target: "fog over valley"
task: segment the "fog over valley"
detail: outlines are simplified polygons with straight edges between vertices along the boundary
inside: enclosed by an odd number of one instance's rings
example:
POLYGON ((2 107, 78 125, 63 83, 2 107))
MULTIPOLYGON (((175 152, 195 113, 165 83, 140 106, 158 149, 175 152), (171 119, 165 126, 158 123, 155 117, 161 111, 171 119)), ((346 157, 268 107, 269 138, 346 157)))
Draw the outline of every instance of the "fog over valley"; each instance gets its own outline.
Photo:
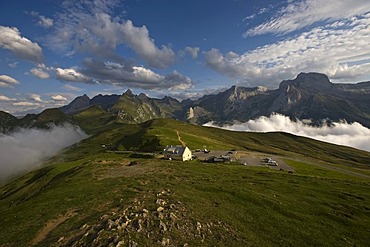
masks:
POLYGON ((55 126, 48 130, 40 129, 21 129, 16 132, 9 134, 0 134, 0 182, 10 177, 33 169, 41 165, 42 162, 55 155, 63 149, 88 137, 79 127, 70 124, 66 124, 63 126, 55 126))
POLYGON ((236 123, 232 125, 225 125, 221 127, 211 122, 204 125, 207 126, 221 128, 235 131, 258 132, 271 132, 280 131, 310 138, 335 144, 348 146, 367 151, 370 151, 370 130, 357 122, 351 123, 347 123, 346 121, 340 122, 334 122, 330 127, 326 124, 316 127, 309 125, 309 120, 305 121, 291 121, 289 117, 279 114, 274 114, 268 117, 263 116, 253 120, 243 123, 236 123))

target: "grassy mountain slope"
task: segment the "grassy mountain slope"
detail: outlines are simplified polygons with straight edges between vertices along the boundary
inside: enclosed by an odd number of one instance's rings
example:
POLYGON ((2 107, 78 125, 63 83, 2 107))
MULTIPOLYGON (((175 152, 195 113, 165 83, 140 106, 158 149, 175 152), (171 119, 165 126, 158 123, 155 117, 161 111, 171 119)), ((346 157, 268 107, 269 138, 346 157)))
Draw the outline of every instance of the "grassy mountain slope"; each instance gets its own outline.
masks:
POLYGON ((22 118, 18 119, 11 115, 7 113, 0 111, 0 133, 9 132, 16 130, 18 128, 41 128, 46 129, 53 125, 59 125, 63 124, 67 122, 72 122, 71 118, 65 114, 58 108, 49 108, 38 114, 28 114, 22 118))
POLYGON ((179 121, 168 119, 155 119, 136 125, 124 125, 120 128, 114 128, 93 138, 91 141, 101 142, 105 139, 112 145, 112 149, 116 149, 120 145, 127 146, 126 150, 149 151, 159 151, 168 144, 179 144, 176 131, 179 131, 186 143, 191 149, 202 148, 206 147, 211 150, 222 149, 220 150, 240 149, 289 156, 295 156, 300 155, 305 157, 318 158, 323 161, 350 166, 368 168, 370 157, 368 152, 318 141, 285 133, 255 133, 233 132, 225 130, 205 127, 189 124, 179 121))
POLYGON ((4 226, 0 228, 0 246, 27 246, 31 243, 42 246, 104 246, 121 244, 127 246, 137 243, 141 246, 182 246, 187 243, 191 246, 279 246, 283 245, 306 246, 342 246, 349 245, 366 246, 369 240, 370 196, 368 192, 370 188, 369 169, 370 153, 281 133, 258 134, 254 133, 240 133, 192 125, 173 120, 158 119, 135 125, 110 125, 56 157, 42 168, 21 177, 0 188, 0 217, 4 226), (296 171, 292 174, 267 168, 248 167, 237 164, 205 164, 198 161, 180 162, 163 160, 140 153, 123 153, 105 152, 109 150, 152 151, 159 150, 168 144, 179 144, 177 130, 190 149, 206 147, 212 150, 221 149, 235 149, 247 152, 260 152, 282 156, 296 171))
POLYGON ((94 130, 96 131, 108 125, 108 126, 116 121, 117 117, 103 109, 100 106, 94 105, 83 111, 73 116, 73 121, 84 128, 85 131, 89 132, 94 130))
POLYGON ((3 133, 7 131, 11 130, 17 125, 18 119, 10 114, 2 111, 0 111, 0 133, 3 133))

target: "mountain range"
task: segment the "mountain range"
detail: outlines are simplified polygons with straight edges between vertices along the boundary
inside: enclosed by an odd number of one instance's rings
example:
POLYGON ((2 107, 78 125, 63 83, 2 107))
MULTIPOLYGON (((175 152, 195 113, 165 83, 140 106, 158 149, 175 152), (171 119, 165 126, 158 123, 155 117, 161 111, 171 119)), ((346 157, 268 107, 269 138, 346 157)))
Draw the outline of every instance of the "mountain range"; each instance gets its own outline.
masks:
POLYGON ((86 94, 76 98, 69 104, 58 109, 49 109, 39 114, 28 114, 20 120, 4 112, 0 113, 0 128, 2 132, 10 130, 16 126, 33 126, 40 127, 48 125, 50 122, 57 123, 65 121, 84 120, 91 117, 97 118, 97 123, 106 123, 116 121, 126 123, 139 123, 158 118, 172 118, 196 124, 202 124, 212 121, 222 124, 237 121, 243 122, 263 116, 269 116, 274 113, 278 113, 288 116, 293 120, 311 119, 313 124, 318 124, 324 121, 337 121, 358 122, 370 129, 370 82, 363 82, 355 84, 340 84, 332 83, 326 75, 317 73, 300 73, 295 79, 282 81, 278 89, 270 90, 262 86, 251 88, 235 86, 217 94, 206 95, 196 100, 189 99, 181 101, 167 96, 161 99, 151 98, 144 94, 134 95, 130 89, 121 95, 98 95, 90 99, 86 94))

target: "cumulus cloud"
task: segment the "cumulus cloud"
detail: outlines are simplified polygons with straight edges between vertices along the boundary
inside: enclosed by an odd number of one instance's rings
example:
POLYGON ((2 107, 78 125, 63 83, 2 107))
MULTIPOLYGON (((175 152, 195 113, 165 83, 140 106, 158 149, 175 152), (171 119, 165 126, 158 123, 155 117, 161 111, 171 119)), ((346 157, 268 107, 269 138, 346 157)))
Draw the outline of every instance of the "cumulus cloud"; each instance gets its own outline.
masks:
POLYGON ((270 87, 276 87, 280 81, 288 78, 292 78, 300 72, 309 72, 313 71, 327 74, 329 77, 338 81, 352 81, 365 80, 370 71, 370 53, 367 40, 370 40, 370 13, 365 15, 344 20, 321 26, 300 34, 292 38, 286 39, 273 44, 266 45, 247 52, 241 55, 231 52, 223 54, 217 49, 211 49, 205 53, 206 64, 211 68, 222 74, 237 80, 242 83, 252 86, 263 84, 270 87))
POLYGON ((0 26, 0 47, 8 50, 12 52, 16 56, 22 59, 37 63, 43 63, 44 58, 43 56, 41 47, 37 44, 24 37, 22 37, 20 31, 14 27, 10 27, 0 26))
POLYGON ((122 24, 120 29, 121 29, 123 34, 123 38, 126 44, 138 54, 141 58, 147 62, 150 66, 160 68, 165 68, 174 62, 175 54, 172 49, 164 45, 160 49, 154 44, 154 40, 150 38, 148 29, 144 26, 140 27, 135 27, 132 22, 129 20, 122 24))
POLYGON ((0 87, 4 87, 13 88, 14 84, 15 85, 21 84, 17 80, 9 76, 5 75, 0 75, 0 87))
POLYGON ((53 24, 53 19, 45 17, 45 16, 40 15, 39 18, 40 16, 39 22, 38 20, 38 25, 43 26, 41 27, 47 28, 51 27, 53 24))
POLYGON ((126 62, 105 62, 93 59, 86 59, 84 62, 84 68, 80 71, 89 78, 93 78, 100 83, 129 87, 146 89, 150 90, 161 89, 181 90, 185 88, 190 88, 194 85, 191 79, 175 71, 166 75, 161 75, 147 68, 140 66, 133 66, 126 62))
POLYGON ((30 15, 35 18, 36 18, 37 22, 37 26, 38 25, 44 28, 50 28, 53 24, 54 23, 53 19, 49 18, 39 14, 38 12, 34 11, 28 12, 26 11, 25 13, 30 15))
MULTIPOLYGON (((270 132, 281 131, 322 141, 352 147, 370 152, 370 129, 367 128, 356 122, 350 124, 344 121, 334 123, 330 126, 323 124, 322 126, 316 127, 310 125, 302 121, 297 120, 296 122, 291 121, 289 117, 278 114, 274 114, 269 117, 263 116, 257 119, 249 121, 245 123, 235 123, 237 124, 223 126, 222 128, 235 131, 258 132, 270 132)), ((219 127, 211 123, 207 123, 206 126, 219 127)))
POLYGON ((49 75, 48 70, 50 70, 50 68, 47 68, 44 64, 40 64, 36 67, 31 69, 30 72, 35 76, 41 79, 46 79, 50 78, 50 73, 49 75))
POLYGON ((72 55, 77 52, 89 53, 106 58, 112 58, 119 60, 114 50, 121 45, 125 45, 132 49, 137 55, 140 58, 147 62, 149 66, 160 68, 165 68, 174 62, 175 54, 169 46, 163 45, 159 47, 155 44, 154 39, 150 37, 149 32, 146 26, 136 27, 131 20, 124 20, 117 16, 112 16, 112 8, 117 6, 117 1, 97 1, 91 2, 65 1, 63 4, 63 11, 58 13, 55 24, 54 32, 49 35, 47 44, 51 48, 62 53, 72 55))
POLYGON ((11 98, 10 98, 4 95, 0 95, 0 101, 13 101, 17 99, 11 98))
POLYGON ((192 59, 196 59, 198 57, 198 53, 200 49, 199 47, 191 47, 187 46, 189 47, 185 47, 185 51, 191 55, 192 59))
POLYGON ((52 98, 51 99, 55 101, 67 101, 67 98, 63 97, 65 96, 59 95, 54 95, 50 97, 52 98))
POLYGON ((318 22, 325 21, 334 21, 364 14, 370 12, 370 2, 366 0, 356 0, 346 1, 328 0, 324 1, 312 0, 291 1, 288 5, 280 9, 276 15, 270 20, 263 23, 248 30, 245 34, 245 36, 261 35, 261 34, 272 33, 276 34, 287 33, 306 27, 318 22))
POLYGON ((181 74, 176 71, 173 71, 173 72, 169 74, 164 77, 164 84, 167 85, 168 85, 168 89, 171 91, 180 91, 189 89, 193 87, 193 83, 191 79, 188 77, 181 74))
POLYGON ((73 68, 61 69, 63 68, 56 68, 55 70, 56 78, 63 81, 78 82, 92 83, 93 82, 92 79, 82 74, 75 69, 73 68))
POLYGON ((80 128, 70 125, 66 125, 61 127, 53 127, 49 130, 31 129, 22 129, 14 133, 6 135, 0 134, 0 182, 8 178, 31 170, 40 166, 42 162, 58 153, 64 148, 69 146, 86 138, 87 136, 80 128))
POLYGON ((31 95, 30 93, 28 99, 38 102, 44 102, 41 98, 41 96, 37 94, 32 93, 31 95))

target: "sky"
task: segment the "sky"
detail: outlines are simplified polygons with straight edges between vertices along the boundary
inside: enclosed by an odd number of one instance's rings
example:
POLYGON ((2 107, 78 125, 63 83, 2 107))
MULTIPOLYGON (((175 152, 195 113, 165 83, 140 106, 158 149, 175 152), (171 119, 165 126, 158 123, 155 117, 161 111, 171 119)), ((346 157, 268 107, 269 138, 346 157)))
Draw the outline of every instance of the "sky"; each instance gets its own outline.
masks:
POLYGON ((293 79, 301 72, 314 72, 325 73, 334 83, 352 83, 370 80, 370 1, 366 0, 209 0, 128 0, 124 1, 110 0, 29 0, 0 1, 0 109, 17 116, 30 112, 41 112, 44 108, 58 107, 67 104, 79 95, 86 94, 90 97, 100 94, 121 94, 130 88, 135 94, 144 93, 151 97, 163 98, 166 94, 180 100, 188 98, 196 99, 205 94, 215 93, 235 85, 253 87, 261 85, 275 90, 282 80, 293 79))

